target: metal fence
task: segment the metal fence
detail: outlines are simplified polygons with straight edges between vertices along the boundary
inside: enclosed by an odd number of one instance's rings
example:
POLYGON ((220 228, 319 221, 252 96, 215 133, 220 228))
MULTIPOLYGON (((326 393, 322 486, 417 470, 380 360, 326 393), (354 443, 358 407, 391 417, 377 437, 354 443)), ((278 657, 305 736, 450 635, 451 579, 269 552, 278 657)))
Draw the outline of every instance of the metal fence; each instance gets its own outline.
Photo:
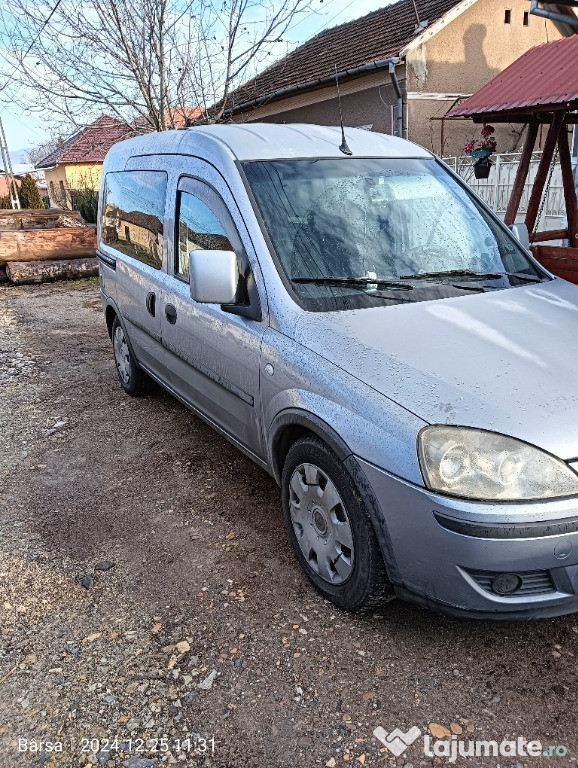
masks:
MULTIPOLYGON (((493 155, 493 165, 488 179, 475 179, 473 165, 475 160, 469 156, 444 158, 445 162, 500 216, 504 216, 511 194, 517 169, 521 156, 519 152, 493 155)), ((565 222, 566 212, 560 165, 556 163, 548 177, 549 182, 541 210, 541 215, 535 231, 561 228, 565 222)), ((542 153, 533 153, 527 180, 523 192, 517 221, 523 221, 526 212, 533 183, 542 153)))

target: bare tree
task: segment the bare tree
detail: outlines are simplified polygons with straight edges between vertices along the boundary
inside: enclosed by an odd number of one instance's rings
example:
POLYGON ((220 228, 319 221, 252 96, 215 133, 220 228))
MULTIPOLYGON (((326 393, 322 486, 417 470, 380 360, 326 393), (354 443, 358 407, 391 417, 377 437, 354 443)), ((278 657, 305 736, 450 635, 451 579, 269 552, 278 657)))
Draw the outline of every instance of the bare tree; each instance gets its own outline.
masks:
POLYGON ((28 154, 31 163, 35 165, 48 155, 62 146, 64 142, 64 138, 56 137, 55 138, 28 149, 28 154))
POLYGON ((267 58, 279 50, 284 35, 295 19, 309 9, 311 0, 104 0, 4 0, 0 14, 0 99, 41 114, 61 130, 86 124, 103 112, 141 131, 166 129, 197 121, 217 121, 223 118, 231 89, 254 74, 267 58))

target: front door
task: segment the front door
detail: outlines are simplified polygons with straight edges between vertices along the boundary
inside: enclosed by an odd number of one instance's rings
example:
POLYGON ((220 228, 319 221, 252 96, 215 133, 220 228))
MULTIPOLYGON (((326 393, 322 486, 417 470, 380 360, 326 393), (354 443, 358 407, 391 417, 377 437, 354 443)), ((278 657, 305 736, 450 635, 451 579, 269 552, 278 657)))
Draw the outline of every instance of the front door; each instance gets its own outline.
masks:
POLYGON ((237 254, 241 272, 248 284, 254 284, 246 250, 230 210, 214 188, 197 179, 182 177, 177 188, 172 284, 162 308, 162 334, 172 386, 177 393, 233 438, 257 456, 264 456, 258 419, 259 365, 263 329, 258 295, 254 286, 250 293, 244 315, 234 314, 221 305, 197 303, 191 299, 189 285, 189 253, 195 249, 205 250, 209 259, 211 250, 231 250, 237 254))

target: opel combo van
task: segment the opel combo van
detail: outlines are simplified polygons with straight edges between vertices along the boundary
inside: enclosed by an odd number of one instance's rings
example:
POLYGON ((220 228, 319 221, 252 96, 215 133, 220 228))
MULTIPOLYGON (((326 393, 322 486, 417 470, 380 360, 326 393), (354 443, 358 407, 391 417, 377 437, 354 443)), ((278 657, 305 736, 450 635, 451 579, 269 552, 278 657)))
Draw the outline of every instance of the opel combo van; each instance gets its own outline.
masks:
POLYGON ((214 125, 144 136, 117 143, 108 153, 103 171, 98 232, 102 300, 120 384, 129 395, 139 395, 154 379, 271 474, 280 485, 288 534, 299 563, 320 594, 346 610, 374 607, 396 596, 452 614, 475 617, 534 618, 578 611, 578 288, 546 272, 500 220, 435 157, 407 140, 346 128, 344 147, 340 129, 307 125, 214 125))

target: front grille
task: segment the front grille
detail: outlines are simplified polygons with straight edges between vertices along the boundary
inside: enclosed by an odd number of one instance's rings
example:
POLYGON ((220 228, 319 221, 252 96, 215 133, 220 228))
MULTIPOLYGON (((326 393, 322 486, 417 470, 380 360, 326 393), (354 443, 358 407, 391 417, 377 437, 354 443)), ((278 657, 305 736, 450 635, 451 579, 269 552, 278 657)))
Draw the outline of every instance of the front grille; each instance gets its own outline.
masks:
MULTIPOLYGON (((522 585, 514 592, 508 595, 500 595, 504 597, 514 597, 545 594, 551 593, 556 591, 550 575, 549 571, 545 570, 526 571, 519 571, 515 572, 522 580, 522 585)), ((495 594, 492 588, 492 580, 502 572, 492 572, 477 570, 467 570, 467 572, 481 588, 490 593, 495 594)))

